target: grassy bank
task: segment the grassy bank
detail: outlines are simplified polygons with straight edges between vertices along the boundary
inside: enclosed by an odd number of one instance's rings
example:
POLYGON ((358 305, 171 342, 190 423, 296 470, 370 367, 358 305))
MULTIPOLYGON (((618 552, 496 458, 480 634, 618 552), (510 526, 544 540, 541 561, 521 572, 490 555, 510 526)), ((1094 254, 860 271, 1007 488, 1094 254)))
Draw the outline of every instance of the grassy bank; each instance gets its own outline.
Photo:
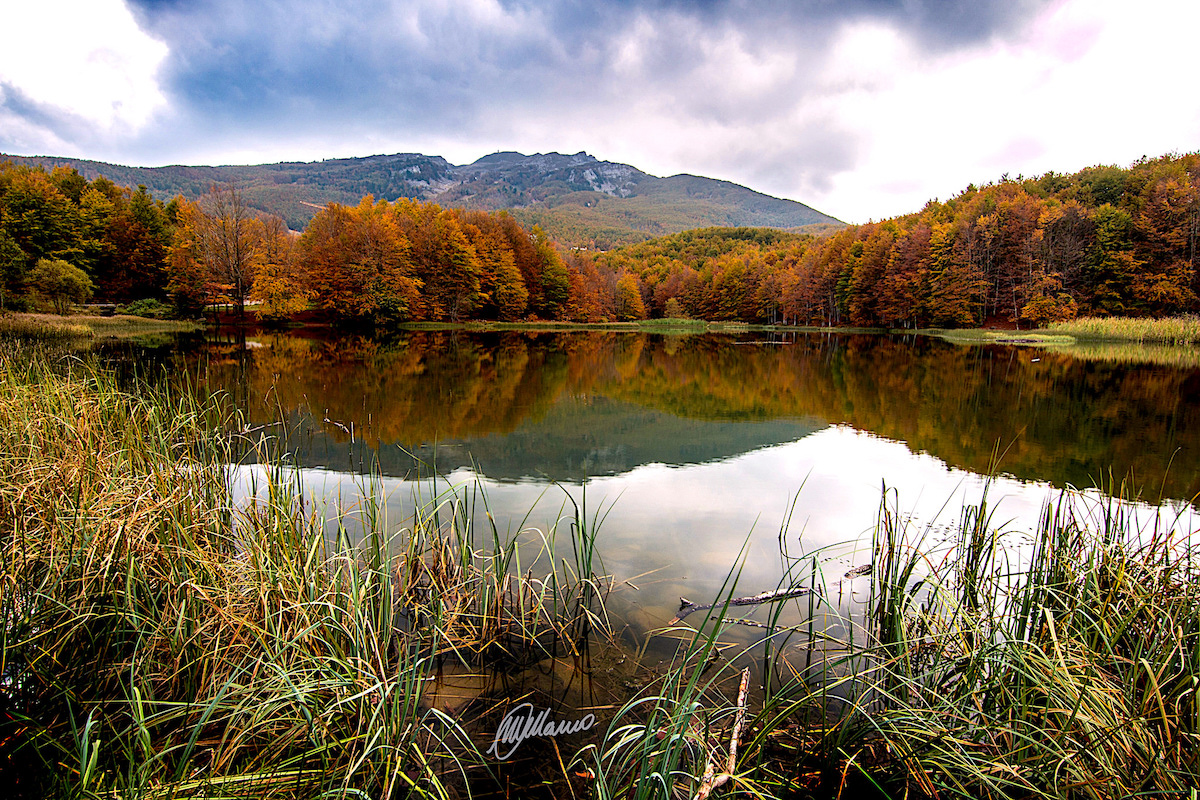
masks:
POLYGON ((109 317, 86 315, 65 316, 53 314, 11 313, 0 317, 0 334, 36 339, 126 338, 146 335, 195 331, 203 327, 196 323, 184 321, 151 319, 127 315, 116 315, 109 317))
POLYGON ((1032 332, 975 328, 977 329, 921 329, 913 331, 893 331, 893 333, 911 333, 936 337, 958 344, 1001 344, 1027 346, 1068 346, 1075 343, 1075 339, 1070 335, 1059 333, 1032 332))
POLYGON ((1200 343, 1200 316, 1183 316, 1166 318, 1090 317, 1052 324, 1046 329, 1053 333, 1069 335, 1081 340, 1088 340, 1189 345, 1200 343))
POLYGON ((0 793, 7 797, 443 797, 462 793, 500 768, 481 756, 476 727, 487 706, 454 715, 428 695, 446 696, 443 674, 507 676, 504 690, 529 695, 521 681, 531 665, 582 659, 587 636, 603 626, 603 585, 595 576, 594 537, 582 514, 545 534, 546 560, 523 564, 514 539, 471 527, 463 496, 439 496, 389 537, 380 502, 369 494, 355 511, 368 533, 361 546, 351 546, 341 525, 329 528, 283 471, 271 470, 252 503, 234 505, 226 463, 237 454, 243 422, 218 404, 161 388, 126 395, 108 378, 68 360, 55 372, 37 357, 0 363, 0 621, 0 793))

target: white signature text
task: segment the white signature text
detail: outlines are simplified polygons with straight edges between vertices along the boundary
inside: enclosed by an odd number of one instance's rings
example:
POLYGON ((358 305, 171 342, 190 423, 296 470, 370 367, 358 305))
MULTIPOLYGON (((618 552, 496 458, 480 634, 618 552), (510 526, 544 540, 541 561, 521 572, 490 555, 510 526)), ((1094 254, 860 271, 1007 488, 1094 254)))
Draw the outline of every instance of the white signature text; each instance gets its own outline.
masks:
POLYGON ((487 752, 499 760, 507 760, 526 739, 537 737, 554 737, 588 730, 595 725, 595 716, 590 713, 579 719, 555 721, 550 716, 550 709, 536 710, 532 703, 526 702, 513 707, 504 717, 497 730, 493 741, 487 752))

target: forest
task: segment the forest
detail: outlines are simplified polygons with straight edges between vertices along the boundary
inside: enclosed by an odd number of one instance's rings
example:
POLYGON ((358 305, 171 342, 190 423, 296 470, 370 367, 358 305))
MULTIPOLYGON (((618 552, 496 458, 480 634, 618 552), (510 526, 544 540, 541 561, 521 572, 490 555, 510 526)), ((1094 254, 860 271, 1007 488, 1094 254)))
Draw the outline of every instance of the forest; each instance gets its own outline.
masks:
POLYGON ((1197 307, 1200 224, 1200 153, 1139 161, 1127 169, 1101 165, 1070 175, 1051 173, 1032 179, 1007 179, 982 187, 971 186, 947 202, 929 202, 919 213, 845 228, 822 238, 711 231, 687 232, 605 253, 597 259, 611 270, 636 275, 649 314, 751 322, 899 328, 968 327, 990 324, 1037 326, 1078 316, 1156 316, 1195 312, 1197 307))
POLYGON ((248 206, 237 185, 215 186, 195 203, 178 196, 167 202, 101 177, 89 182, 73 169, 0 165, 0 309, 66 309, 83 302, 124 303, 192 319, 216 303, 277 323, 304 314, 346 324, 384 327, 409 321, 526 320, 610 321, 668 317, 778 324, 906 328, 996 325, 1032 327, 1079 316, 1158 316, 1196 312, 1200 290, 1197 246, 1200 241, 1200 153, 1140 160, 1128 168, 1098 165, 1073 174, 1010 179, 967 189, 945 202, 931 201, 916 214, 850 226, 820 237, 764 228, 710 228, 684 232, 603 252, 560 247, 539 227, 526 228, 507 212, 452 209, 417 200, 377 201, 369 194, 357 205, 326 204, 301 232, 248 206))

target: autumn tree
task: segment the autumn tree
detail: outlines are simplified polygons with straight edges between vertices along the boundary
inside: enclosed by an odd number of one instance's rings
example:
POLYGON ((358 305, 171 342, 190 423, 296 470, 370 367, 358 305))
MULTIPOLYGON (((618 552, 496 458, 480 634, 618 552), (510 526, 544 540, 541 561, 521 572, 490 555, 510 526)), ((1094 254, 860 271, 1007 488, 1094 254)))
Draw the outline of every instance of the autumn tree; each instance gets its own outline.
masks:
POLYGON ((517 269, 515 255, 495 216, 482 211, 470 211, 457 214, 461 227, 475 253, 479 266, 478 310, 483 317, 507 320, 519 319, 525 312, 528 302, 528 292, 521 272, 517 269))
POLYGON ((74 263, 83 254, 79 237, 79 218, 69 199, 60 192, 43 171, 20 168, 13 171, 7 176, 0 199, 0 217, 7 233, 27 257, 31 266, 44 257, 61 259, 74 263))
POLYGON ((1173 177, 1158 181, 1148 188, 1143 207, 1136 221, 1136 231, 1144 261, 1135 274, 1131 293, 1145 309, 1154 314, 1168 314, 1182 308, 1190 307, 1197 299, 1191 288, 1194 272, 1188 248, 1193 209, 1200 200, 1187 175, 1179 179, 1173 177))
MULTIPOLYGON (((138 190, 118 204, 114 204, 108 215, 105 236, 108 246, 101 248, 95 268, 98 294, 110 300, 125 301, 149 297, 160 297, 164 294, 167 282, 166 258, 170 240, 160 209, 154 203, 145 186, 139 186, 138 190)), ((88 198, 95 204, 88 210, 95 214, 103 214, 104 199, 96 193, 89 193, 88 198)))
POLYGON ((956 230, 948 223, 934 225, 930 236, 927 298, 924 307, 925 313, 931 324, 941 327, 959 327, 975 325, 981 322, 982 299, 986 284, 974 265, 967 260, 958 246, 956 230))
POLYGON ((271 216, 259 221, 257 233, 260 239, 253 283, 250 293, 251 298, 259 302, 255 307, 255 314, 261 319, 274 322, 282 321, 307 308, 309 299, 307 275, 300 265, 297 250, 297 236, 290 231, 280 216, 271 216))
POLYGON ((424 318, 455 321, 472 313, 480 300, 480 263, 475 251, 454 214, 435 204, 401 199, 391 208, 397 222, 410 244, 410 257, 415 274, 423 285, 422 302, 424 318))
POLYGON ((409 243, 386 203, 367 195, 355 209, 331 202, 311 220, 299 243, 299 255, 307 279, 309 296, 316 305, 341 320, 375 323, 392 320, 403 321, 418 316, 421 305, 420 292, 422 285, 409 258, 409 243))
POLYGON ((616 315, 619 320, 628 321, 644 319, 646 315, 645 308, 636 277, 630 273, 626 273, 619 278, 616 285, 616 315))
POLYGON ((246 203, 241 189, 233 183, 222 186, 212 186, 207 194, 197 203, 199 210, 195 220, 195 235, 198 254, 210 277, 226 287, 240 322, 244 323, 246 302, 254 279, 258 241, 254 215, 246 203))
POLYGON ((172 243, 168 249, 166 289, 174 304, 176 314, 183 318, 194 318, 199 316, 211 298, 212 293, 207 265, 201 255, 199 233, 201 211, 195 204, 177 197, 176 223, 172 243))

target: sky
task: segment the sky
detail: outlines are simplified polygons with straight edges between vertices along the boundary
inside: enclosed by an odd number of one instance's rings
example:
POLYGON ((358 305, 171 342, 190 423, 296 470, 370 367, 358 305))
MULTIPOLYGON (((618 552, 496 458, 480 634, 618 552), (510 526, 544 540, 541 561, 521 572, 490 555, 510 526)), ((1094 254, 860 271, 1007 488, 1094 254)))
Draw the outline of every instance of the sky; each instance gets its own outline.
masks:
POLYGON ((0 51, 0 153, 77 157, 140 166, 175 164, 244 164, 419 152, 464 164, 495 151, 587 153, 662 176, 688 173, 729 180, 769 194, 798 200, 851 223, 919 210, 930 198, 946 199, 971 184, 1080 168, 1200 149, 1200 92, 1194 91, 1194 31, 1200 28, 1200 5, 1179 0, 649 0, 11 0, 0 0, 6 32, 0 51))

